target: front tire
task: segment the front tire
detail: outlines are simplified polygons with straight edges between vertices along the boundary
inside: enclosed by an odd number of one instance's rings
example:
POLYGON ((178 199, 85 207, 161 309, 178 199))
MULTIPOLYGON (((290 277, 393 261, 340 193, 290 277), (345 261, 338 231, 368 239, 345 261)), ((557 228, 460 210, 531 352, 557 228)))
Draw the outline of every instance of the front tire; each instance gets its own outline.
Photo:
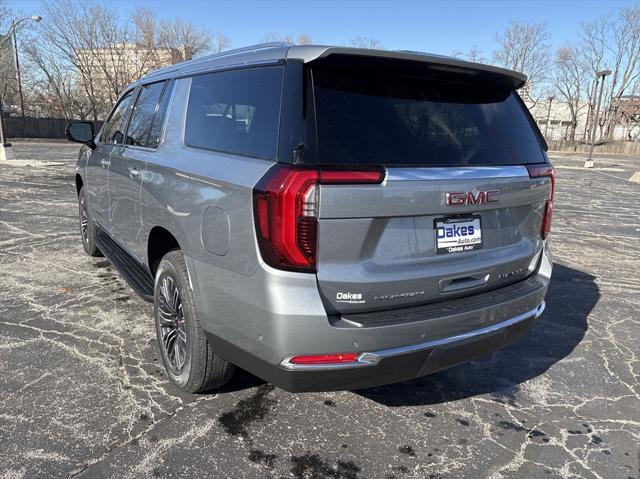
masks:
POLYGON ((187 269, 182 252, 178 250, 167 253, 162 259, 156 273, 154 293, 154 315, 159 346, 166 372, 171 381, 182 390, 189 393, 198 393, 223 386, 231 377, 234 371, 233 365, 215 354, 201 327, 191 292, 187 269))
POLYGON ((80 190, 78 198, 79 200, 79 222, 81 239, 84 251, 90 256, 95 257, 100 257, 103 255, 96 245, 97 228, 90 212, 90 210, 85 187, 83 186, 80 190))

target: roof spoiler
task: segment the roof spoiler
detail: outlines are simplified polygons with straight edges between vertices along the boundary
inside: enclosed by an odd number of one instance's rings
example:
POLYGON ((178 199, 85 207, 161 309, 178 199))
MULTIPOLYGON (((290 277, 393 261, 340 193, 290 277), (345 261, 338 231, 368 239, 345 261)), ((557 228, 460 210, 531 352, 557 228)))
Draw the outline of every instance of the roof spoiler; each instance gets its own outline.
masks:
POLYGON ((453 73, 470 74, 489 82, 499 84, 514 90, 523 86, 526 82, 527 76, 518 72, 494 66, 470 62, 455 58, 434 54, 410 51, 393 51, 375 50, 341 47, 311 46, 292 46, 287 53, 287 59, 299 59, 307 63, 326 60, 333 58, 346 56, 386 60, 398 60, 421 63, 430 69, 435 71, 439 70, 453 73))

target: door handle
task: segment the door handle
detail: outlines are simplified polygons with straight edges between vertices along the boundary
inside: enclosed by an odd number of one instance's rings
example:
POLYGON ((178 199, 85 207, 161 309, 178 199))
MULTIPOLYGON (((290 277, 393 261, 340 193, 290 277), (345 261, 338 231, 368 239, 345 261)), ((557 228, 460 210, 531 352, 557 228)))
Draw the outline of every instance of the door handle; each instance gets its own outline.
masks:
POLYGON ((128 168, 129 176, 131 179, 138 179, 141 175, 141 173, 137 168, 133 167, 130 167, 128 168))
POLYGON ((103 168, 107 168, 110 164, 110 161, 108 160, 103 159, 99 161, 101 162, 100 163, 103 168))

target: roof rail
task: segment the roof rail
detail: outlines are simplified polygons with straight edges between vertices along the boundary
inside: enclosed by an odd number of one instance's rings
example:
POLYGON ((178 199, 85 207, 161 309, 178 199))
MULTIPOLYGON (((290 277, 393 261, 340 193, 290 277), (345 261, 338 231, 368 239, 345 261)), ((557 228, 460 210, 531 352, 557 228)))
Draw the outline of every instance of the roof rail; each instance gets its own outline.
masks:
POLYGON ((293 44, 288 42, 267 42, 239 48, 222 52, 215 53, 207 55, 190 60, 185 61, 152 70, 145 74, 140 78, 147 78, 157 74, 166 73, 171 71, 180 69, 181 66, 188 63, 191 65, 217 58, 221 58, 247 52, 271 48, 281 48, 293 46, 293 44))

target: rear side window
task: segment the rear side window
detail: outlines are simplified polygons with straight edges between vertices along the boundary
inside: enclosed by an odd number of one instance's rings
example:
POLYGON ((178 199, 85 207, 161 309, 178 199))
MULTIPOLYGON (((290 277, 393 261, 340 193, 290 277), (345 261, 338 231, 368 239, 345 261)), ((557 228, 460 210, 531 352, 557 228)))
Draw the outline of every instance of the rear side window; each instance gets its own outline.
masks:
POLYGON ((266 67, 262 68, 229 71, 202 75, 192 78, 185 129, 185 143, 190 146, 259 158, 273 159, 276 154, 279 116, 283 74, 281 67, 266 67))
POLYGON ((161 97, 160 102, 156 110, 148 137, 147 146, 151 148, 157 148, 162 137, 163 129, 168 109, 169 102, 173 88, 175 82, 168 82, 165 87, 161 97))
POLYGON ((124 143, 124 130, 130 106, 133 99, 133 90, 131 90, 122 97, 112 112, 104 126, 101 141, 104 143, 120 144, 124 143))
POLYGON ((154 120, 155 114, 163 92, 166 82, 157 82, 142 87, 138 96, 132 112, 127 132, 127 136, 126 143, 130 145, 139 146, 143 147, 148 146, 148 139, 154 120))
POLYGON ((506 165, 540 163, 545 161, 541 146, 523 109, 514 92, 464 78, 454 78, 403 76, 379 69, 366 72, 331 69, 313 69, 315 115, 317 136, 317 161, 330 164, 369 164, 430 166, 506 165))

